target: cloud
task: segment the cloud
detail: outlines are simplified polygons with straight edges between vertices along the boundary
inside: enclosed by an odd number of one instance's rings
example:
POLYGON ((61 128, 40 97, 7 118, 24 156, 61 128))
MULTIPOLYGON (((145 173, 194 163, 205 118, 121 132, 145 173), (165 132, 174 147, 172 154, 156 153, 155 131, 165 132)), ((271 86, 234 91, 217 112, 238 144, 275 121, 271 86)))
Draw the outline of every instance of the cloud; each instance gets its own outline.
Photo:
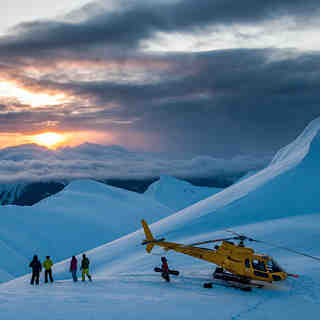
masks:
POLYGON ((181 177, 230 177, 240 175, 248 171, 257 169, 263 167, 270 158, 258 159, 250 157, 237 157, 229 160, 223 159, 217 159, 206 156, 195 157, 190 159, 169 159, 165 156, 160 154, 131 152, 119 146, 106 146, 86 143, 77 147, 71 148, 64 148, 56 151, 52 151, 36 145, 22 145, 22 146, 0 149, 0 183, 26 182, 58 180, 71 180, 80 178, 105 179, 134 179, 153 178, 165 174, 181 177))
POLYGON ((302 2, 298 0, 287 0, 258 2, 254 0, 237 1, 229 0, 186 0, 171 3, 165 2, 135 2, 131 5, 124 5, 122 9, 118 9, 113 11, 107 10, 98 13, 94 10, 93 15, 76 22, 56 21, 38 21, 25 23, 18 25, 12 34, 0 39, 0 48, 1 54, 9 53, 17 55, 35 55, 57 49, 84 49, 90 46, 97 46, 106 45, 109 52, 115 49, 134 49, 139 47, 141 41, 153 37, 158 32, 197 32, 209 26, 244 24, 245 25, 256 24, 286 16, 302 20, 306 17, 316 17, 319 12, 319 3, 314 0, 307 0, 302 2))

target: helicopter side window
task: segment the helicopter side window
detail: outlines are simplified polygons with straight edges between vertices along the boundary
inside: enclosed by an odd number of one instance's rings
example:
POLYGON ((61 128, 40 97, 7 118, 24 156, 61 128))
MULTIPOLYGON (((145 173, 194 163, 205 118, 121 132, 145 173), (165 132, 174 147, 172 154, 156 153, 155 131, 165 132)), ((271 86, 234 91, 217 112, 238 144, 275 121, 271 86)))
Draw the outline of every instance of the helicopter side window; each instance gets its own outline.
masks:
POLYGON ((266 263, 267 269, 269 272, 273 272, 273 265, 272 260, 268 260, 266 263))
POLYGON ((245 266, 246 268, 250 268, 250 263, 249 259, 245 259, 245 266))
POLYGON ((262 261, 257 260, 259 259, 253 259, 252 261, 252 265, 255 270, 259 270, 260 271, 266 272, 266 268, 264 262, 262 261))

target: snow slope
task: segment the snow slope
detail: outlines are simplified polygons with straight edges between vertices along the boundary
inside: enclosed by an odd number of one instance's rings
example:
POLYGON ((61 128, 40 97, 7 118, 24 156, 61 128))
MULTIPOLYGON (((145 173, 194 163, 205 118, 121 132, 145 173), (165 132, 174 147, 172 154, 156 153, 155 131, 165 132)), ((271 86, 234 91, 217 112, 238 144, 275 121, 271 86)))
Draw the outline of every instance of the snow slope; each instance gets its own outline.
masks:
POLYGON ((175 178, 170 176, 162 175, 159 180, 150 185, 144 194, 167 206, 175 211, 181 210, 212 195, 221 191, 222 189, 217 188, 201 187, 195 186, 188 182, 181 180, 175 178))
MULTIPOLYGON (((214 266, 206 262, 172 252, 167 253, 169 265, 182 271, 181 276, 172 280, 170 284, 164 282, 152 269, 159 261, 164 252, 157 249, 149 256, 139 244, 144 237, 141 229, 123 237, 87 252, 92 264, 91 269, 94 279, 94 283, 71 283, 68 271, 69 259, 54 266, 55 277, 59 281, 52 285, 41 285, 38 289, 28 285, 29 275, 9 282, 0 286, 0 319, 17 320, 25 313, 32 319, 43 319, 54 320, 71 318, 78 319, 193 319, 197 317, 204 319, 300 319, 305 316, 311 319, 318 317, 320 296, 320 284, 319 263, 306 258, 283 251, 257 245, 253 247, 259 252, 265 252, 274 256, 287 271, 301 274, 301 278, 287 280, 250 293, 223 287, 216 287, 210 290, 202 288, 202 284, 210 279, 214 266), (49 309, 41 308, 45 304, 49 309)), ((266 241, 300 250, 320 257, 320 210, 318 177, 320 173, 320 119, 317 119, 289 146, 280 151, 271 164, 265 169, 215 195, 151 225, 154 234, 168 239, 189 242, 219 237, 226 234, 223 230, 231 227, 235 230, 266 241)), ((145 211, 140 216, 150 222, 145 211)))
MULTIPOLYGON (((90 180, 79 180, 71 183, 60 193, 45 199, 31 207, 11 206, 0 206, 1 219, 0 234, 0 269, 14 276, 21 275, 29 271, 28 262, 34 253, 42 256, 51 255, 54 261, 60 261, 74 254, 90 249, 119 237, 135 230, 142 212, 154 221, 171 214, 172 210, 149 198, 139 194, 116 188, 90 180)), ((0 280, 5 281, 9 277, 4 277, 4 273, 0 273, 0 280)))

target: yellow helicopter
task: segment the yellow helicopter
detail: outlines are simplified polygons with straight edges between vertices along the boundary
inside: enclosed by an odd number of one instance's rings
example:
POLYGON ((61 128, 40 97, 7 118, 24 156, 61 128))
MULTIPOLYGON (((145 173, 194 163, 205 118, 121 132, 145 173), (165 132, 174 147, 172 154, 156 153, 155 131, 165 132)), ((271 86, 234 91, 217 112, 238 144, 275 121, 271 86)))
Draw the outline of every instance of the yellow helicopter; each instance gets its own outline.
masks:
MULTIPOLYGON (((188 245, 165 241, 165 239, 155 239, 152 234, 145 220, 141 220, 146 239, 141 243, 146 246, 146 251, 150 253, 155 245, 162 247, 167 251, 172 250, 200 259, 210 262, 218 266, 213 275, 214 279, 218 279, 243 284, 251 284, 258 280, 258 283, 264 282, 272 283, 270 282, 285 280, 288 276, 297 277, 297 275, 288 273, 282 269, 274 259, 267 255, 255 253, 254 249, 244 246, 244 240, 262 243, 269 245, 311 258, 320 261, 319 258, 287 248, 273 245, 264 241, 257 240, 229 230, 225 230, 231 232, 232 236, 228 238, 218 239, 211 240, 193 243, 188 245), (217 242, 223 242, 219 245, 216 245, 213 249, 198 247, 196 246, 217 242), (238 244, 235 244, 229 240, 239 240, 238 244)), ((258 288, 264 285, 257 285, 258 288)))

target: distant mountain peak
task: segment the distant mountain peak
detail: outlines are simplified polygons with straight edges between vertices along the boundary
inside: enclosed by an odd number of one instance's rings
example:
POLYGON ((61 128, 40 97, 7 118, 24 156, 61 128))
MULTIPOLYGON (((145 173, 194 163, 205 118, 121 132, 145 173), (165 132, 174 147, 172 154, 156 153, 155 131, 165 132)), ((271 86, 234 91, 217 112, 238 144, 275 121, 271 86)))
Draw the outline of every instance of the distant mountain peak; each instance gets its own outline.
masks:
POLYGON ((221 191, 223 189, 215 188, 203 187, 195 186, 188 182, 183 180, 178 179, 172 176, 166 175, 161 175, 160 179, 151 184, 144 194, 148 196, 153 198, 159 202, 177 211, 180 210, 197 202, 213 195, 216 193, 221 191))

